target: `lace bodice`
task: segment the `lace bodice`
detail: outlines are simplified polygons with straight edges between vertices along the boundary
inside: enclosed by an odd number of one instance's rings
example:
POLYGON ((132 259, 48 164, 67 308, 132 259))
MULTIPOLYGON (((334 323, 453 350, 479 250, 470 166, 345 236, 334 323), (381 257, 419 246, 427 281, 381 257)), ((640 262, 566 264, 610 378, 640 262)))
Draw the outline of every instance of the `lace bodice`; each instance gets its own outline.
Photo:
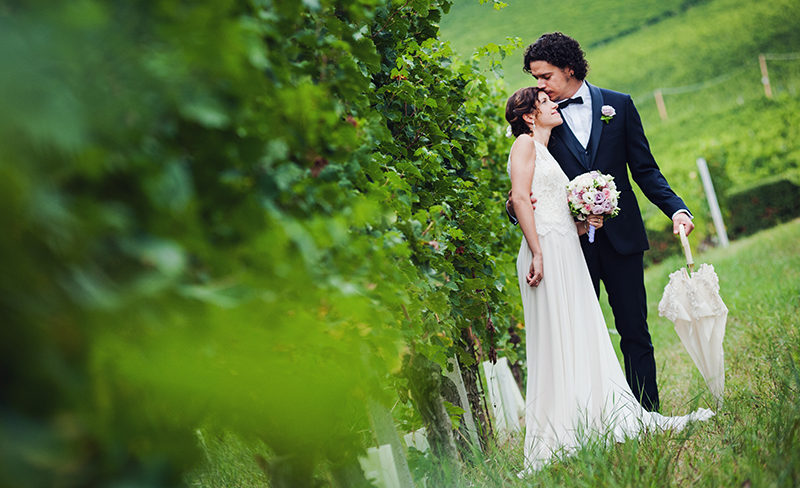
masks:
MULTIPOLYGON (((549 232, 555 230, 562 234, 575 233, 577 237, 574 221, 570 213, 567 201, 567 193, 566 188, 569 180, 555 159, 544 145, 535 141, 536 153, 536 159, 534 176, 532 184, 533 195, 537 200, 535 212, 535 218, 537 234, 544 235, 549 232)), ((510 175, 510 155, 507 169, 510 175)))

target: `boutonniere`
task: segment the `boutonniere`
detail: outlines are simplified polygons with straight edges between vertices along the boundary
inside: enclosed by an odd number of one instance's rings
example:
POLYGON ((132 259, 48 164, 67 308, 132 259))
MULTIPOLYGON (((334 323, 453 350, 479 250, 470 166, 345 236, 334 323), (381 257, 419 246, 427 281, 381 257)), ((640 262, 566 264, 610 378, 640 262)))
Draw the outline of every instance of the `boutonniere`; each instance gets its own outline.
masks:
POLYGON ((604 105, 601 109, 601 120, 605 122, 605 123, 609 123, 616 114, 615 110, 612 106, 608 105, 604 105))

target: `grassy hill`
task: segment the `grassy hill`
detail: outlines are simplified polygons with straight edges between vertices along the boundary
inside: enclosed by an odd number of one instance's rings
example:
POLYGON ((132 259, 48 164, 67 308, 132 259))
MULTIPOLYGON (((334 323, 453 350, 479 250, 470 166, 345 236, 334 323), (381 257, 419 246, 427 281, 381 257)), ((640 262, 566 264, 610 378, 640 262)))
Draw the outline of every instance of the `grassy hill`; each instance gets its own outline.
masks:
MULTIPOLYGON (((506 37, 521 37, 526 46, 542 33, 559 30, 580 40, 590 64, 589 83, 631 94, 639 108, 652 149, 671 184, 697 215, 702 235, 712 234, 710 219, 703 215, 704 197, 695 162, 699 156, 720 159, 732 186, 747 184, 766 176, 798 170, 800 158, 800 59, 770 60, 767 64, 775 100, 765 98, 757 56, 761 53, 800 53, 800 2, 793 0, 750 1, 746 0, 666 1, 661 2, 625 0, 595 2, 576 0, 547 4, 510 0, 507 7, 499 12, 474 0, 456 0, 450 13, 441 22, 441 37, 450 40, 455 50, 466 57, 475 47, 491 42, 504 44, 506 37), (652 91, 663 88, 668 120, 660 119, 652 91)), ((521 70, 521 52, 513 53, 504 64, 508 92, 535 82, 521 70)), ((643 205, 649 229, 660 229, 669 223, 653 205, 643 205)))
MULTIPOLYGON (((489 4, 480 5, 478 0, 455 0, 450 12, 441 22, 442 37, 451 41, 456 51, 467 54, 472 52, 475 48, 491 42, 499 44, 504 42, 507 37, 520 37, 527 45, 544 32, 561 31, 580 40, 584 49, 602 46, 608 42, 639 30, 644 26, 677 15, 699 0, 607 0, 600 2, 589 0, 570 0, 548 4, 517 0, 507 1, 508 7, 495 12, 489 4)), ((530 77, 521 71, 521 54, 505 65, 508 83, 514 88, 526 85, 530 77)))

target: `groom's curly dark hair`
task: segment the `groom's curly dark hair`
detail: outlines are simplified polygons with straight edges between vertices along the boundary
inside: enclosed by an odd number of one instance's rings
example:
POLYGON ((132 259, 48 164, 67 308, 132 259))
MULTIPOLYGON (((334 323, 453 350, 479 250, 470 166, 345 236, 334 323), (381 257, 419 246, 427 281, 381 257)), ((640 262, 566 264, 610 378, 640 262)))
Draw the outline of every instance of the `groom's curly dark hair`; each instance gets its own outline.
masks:
POLYGON ((559 32, 554 32, 543 35, 536 41, 527 47, 524 53, 523 70, 527 73, 531 73, 530 65, 531 61, 544 61, 561 69, 568 68, 572 69, 576 78, 580 80, 584 80, 589 70, 589 66, 585 59, 585 54, 576 40, 559 32))

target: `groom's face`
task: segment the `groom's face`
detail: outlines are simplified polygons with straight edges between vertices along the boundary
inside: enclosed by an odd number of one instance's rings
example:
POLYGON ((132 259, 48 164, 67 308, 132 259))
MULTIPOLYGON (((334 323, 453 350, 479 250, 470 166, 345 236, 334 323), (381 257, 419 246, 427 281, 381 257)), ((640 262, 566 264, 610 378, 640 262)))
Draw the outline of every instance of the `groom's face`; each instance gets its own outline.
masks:
POLYGON ((541 61, 532 61, 530 64, 531 73, 537 80, 537 87, 542 90, 548 95, 550 99, 557 102, 572 96, 580 85, 575 86, 571 81, 576 79, 570 73, 570 68, 559 68, 549 63, 541 61))

